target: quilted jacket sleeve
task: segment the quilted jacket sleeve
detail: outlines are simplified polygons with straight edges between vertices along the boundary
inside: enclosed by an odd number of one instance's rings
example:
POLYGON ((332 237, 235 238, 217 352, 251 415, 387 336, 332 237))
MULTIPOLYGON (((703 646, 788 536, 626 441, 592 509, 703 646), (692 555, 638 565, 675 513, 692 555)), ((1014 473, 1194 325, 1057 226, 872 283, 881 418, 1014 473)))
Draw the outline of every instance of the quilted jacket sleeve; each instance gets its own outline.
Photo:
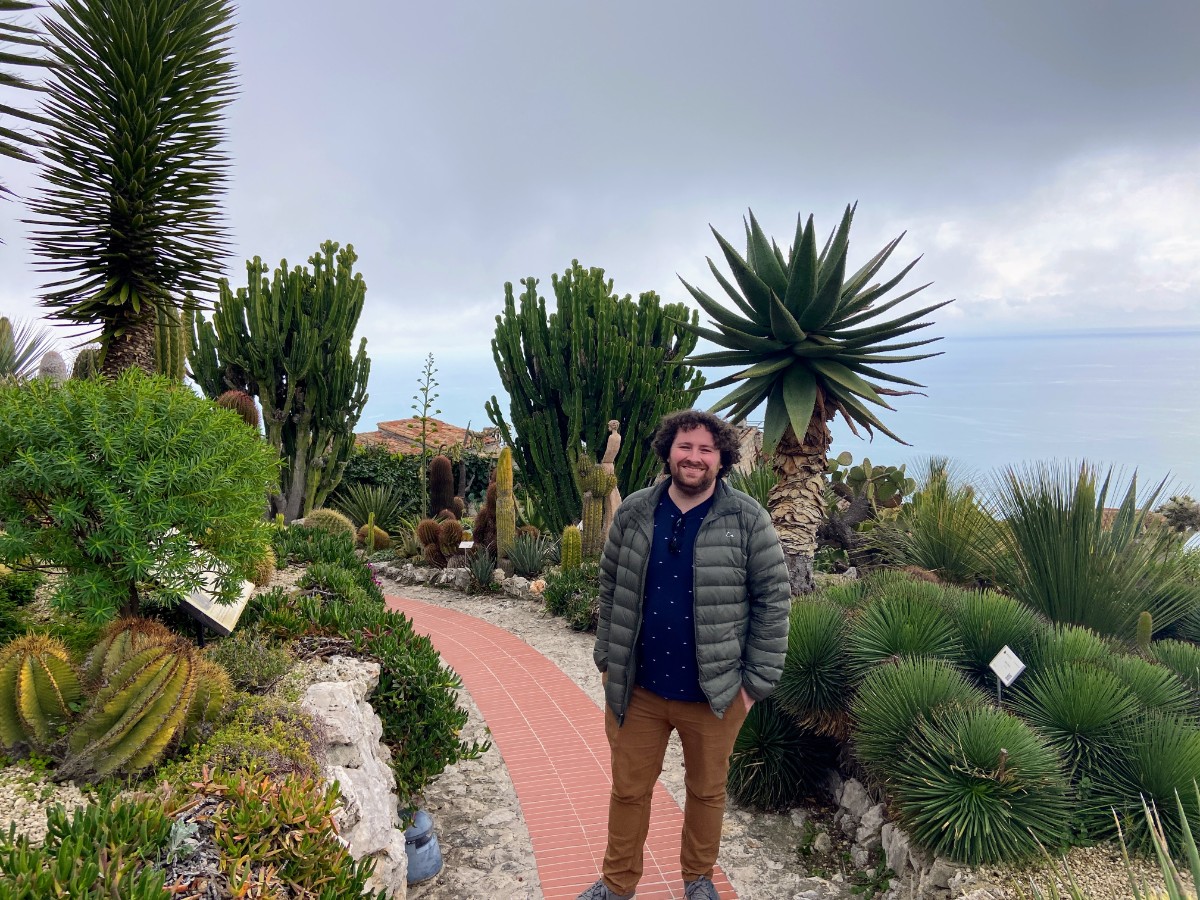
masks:
POLYGON ((747 581, 750 615, 743 658, 742 683, 749 695, 757 701, 770 695, 781 678, 787 647, 790 605, 790 584, 782 549, 768 512, 760 508, 750 536, 747 581))
POLYGON ((599 613, 593 654, 596 665, 600 672, 608 671, 609 634, 610 634, 619 550, 623 537, 623 519, 619 508, 606 540, 600 562, 599 613))

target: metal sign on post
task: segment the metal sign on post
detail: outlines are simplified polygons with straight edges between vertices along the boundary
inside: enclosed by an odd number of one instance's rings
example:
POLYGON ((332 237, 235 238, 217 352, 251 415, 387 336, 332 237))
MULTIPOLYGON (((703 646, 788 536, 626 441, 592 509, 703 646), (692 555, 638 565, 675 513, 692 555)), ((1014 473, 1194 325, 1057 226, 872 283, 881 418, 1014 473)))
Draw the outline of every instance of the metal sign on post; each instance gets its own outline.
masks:
POLYGON ((995 673, 997 680, 997 689, 998 701, 1002 701, 1002 688, 1009 686, 1022 674, 1026 666, 1009 647, 1005 644, 989 664, 990 669, 995 673))

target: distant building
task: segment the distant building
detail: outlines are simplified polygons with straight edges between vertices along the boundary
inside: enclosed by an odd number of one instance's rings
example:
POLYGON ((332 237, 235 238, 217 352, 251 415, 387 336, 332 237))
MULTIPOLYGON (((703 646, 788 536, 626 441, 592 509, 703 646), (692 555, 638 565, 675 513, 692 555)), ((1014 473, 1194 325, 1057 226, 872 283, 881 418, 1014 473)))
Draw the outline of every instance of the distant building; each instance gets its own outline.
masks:
MULTIPOLYGON (((435 452, 460 446, 466 437, 466 448, 483 456, 494 457, 499 455, 501 444, 498 428, 491 427, 468 432, 464 429, 429 416, 426 428, 426 447, 435 452)), ((392 453, 404 455, 419 454, 421 439, 421 421, 416 417, 378 423, 377 431, 357 433, 355 437, 356 445, 361 447, 380 445, 392 453)))

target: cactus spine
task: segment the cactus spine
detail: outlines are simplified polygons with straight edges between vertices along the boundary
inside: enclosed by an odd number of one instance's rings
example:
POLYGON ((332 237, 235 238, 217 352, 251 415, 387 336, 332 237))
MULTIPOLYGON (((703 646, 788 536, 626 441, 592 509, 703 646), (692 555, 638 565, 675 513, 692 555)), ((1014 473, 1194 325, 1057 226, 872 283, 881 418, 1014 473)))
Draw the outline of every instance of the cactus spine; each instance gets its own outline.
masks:
POLYGON ((172 646, 178 638, 162 623, 152 619, 124 617, 109 624, 90 653, 84 667, 84 676, 88 683, 96 686, 111 677, 124 662, 138 652, 152 646, 172 646))
POLYGON ((578 569, 582 561, 582 538, 579 528, 574 525, 567 525, 563 531, 561 541, 561 567, 564 572, 578 569))
POLYGON ((448 457, 439 454, 431 459, 429 465, 429 511, 432 516, 444 510, 453 510, 454 504, 453 476, 452 463, 448 457))
POLYGON ((616 476, 607 472, 586 453, 581 453, 577 462, 576 479, 582 498, 582 552, 585 559, 598 559, 602 552, 606 536, 603 529, 605 501, 608 495, 616 485, 616 476))
POLYGON ((221 719, 225 704, 233 692, 232 682, 227 672, 221 665, 206 657, 201 656, 195 660, 196 688, 186 718, 182 744, 190 747, 207 737, 206 732, 221 719))
POLYGON ((66 648, 59 640, 43 635, 31 634, 12 641, 0 651, 0 741, 7 749, 23 742, 42 749, 53 743, 59 726, 72 716, 71 704, 78 702, 82 694, 81 685, 66 648))
POLYGON ((192 649, 180 641, 170 646, 150 646, 129 657, 101 687, 87 714, 68 737, 68 755, 59 770, 62 777, 75 777, 91 773, 102 776, 118 773, 135 773, 156 762, 169 745, 180 736, 186 723, 196 688, 197 672, 192 649))
POLYGON ((516 535, 516 510, 513 492, 513 459, 511 447, 506 446, 501 450, 496 469, 496 534, 497 558, 506 558, 513 545, 516 535))
POLYGON ((197 383, 205 395, 213 399, 232 387, 253 394, 261 406, 266 439, 279 453, 283 463, 278 490, 270 495, 271 515, 282 512, 288 523, 321 506, 339 483, 354 446, 354 431, 367 399, 366 389, 370 366, 364 338, 352 354, 350 343, 365 301, 366 283, 353 269, 357 257, 352 247, 326 241, 309 260, 312 268, 289 268, 285 259, 268 280, 268 267, 257 257, 247 263, 248 283, 234 294, 225 280, 220 282, 220 295, 210 323, 198 313, 188 360, 197 383))

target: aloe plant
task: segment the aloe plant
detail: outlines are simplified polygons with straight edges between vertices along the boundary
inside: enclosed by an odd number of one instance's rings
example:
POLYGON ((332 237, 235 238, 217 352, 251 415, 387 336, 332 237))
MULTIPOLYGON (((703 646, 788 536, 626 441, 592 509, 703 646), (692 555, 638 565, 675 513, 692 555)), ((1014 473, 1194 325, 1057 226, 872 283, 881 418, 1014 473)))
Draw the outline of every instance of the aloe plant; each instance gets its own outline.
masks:
POLYGON ((739 366, 740 371, 705 386, 705 390, 738 385, 712 408, 714 412, 728 409, 732 420, 739 423, 765 402, 764 452, 769 453, 780 483, 772 490, 770 509, 785 551, 793 593, 812 591, 812 561, 823 510, 828 450, 832 439, 828 423, 839 413, 854 433, 877 430, 903 443, 866 404, 892 409, 886 398, 914 392, 887 387, 881 382, 919 388, 920 384, 878 368, 922 359, 935 354, 902 355, 898 353, 939 339, 895 340, 932 323, 916 321, 951 301, 939 303, 887 320, 884 314, 928 285, 888 298, 915 264, 915 260, 886 282, 872 283, 904 235, 889 242, 860 269, 847 277, 849 234, 855 207, 848 206, 836 231, 819 252, 812 217, 798 219, 795 237, 787 257, 764 233, 751 212, 746 227, 747 254, 744 258, 714 229, 714 233, 737 285, 731 284, 709 259, 710 270, 735 307, 734 312, 684 280, 685 287, 712 321, 713 329, 682 321, 679 326, 724 348, 720 351, 689 356, 684 362, 699 366, 739 366))

